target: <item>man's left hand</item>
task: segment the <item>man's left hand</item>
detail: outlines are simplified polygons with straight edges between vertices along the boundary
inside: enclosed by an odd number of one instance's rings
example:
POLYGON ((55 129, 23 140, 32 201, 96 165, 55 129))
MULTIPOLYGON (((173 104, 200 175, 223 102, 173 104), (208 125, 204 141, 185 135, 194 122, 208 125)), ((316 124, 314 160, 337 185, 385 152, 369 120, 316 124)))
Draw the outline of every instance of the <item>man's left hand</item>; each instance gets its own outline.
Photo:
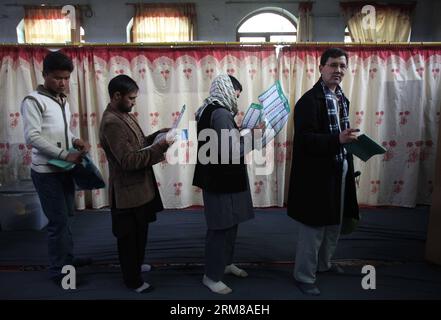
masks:
POLYGON ((88 142, 84 141, 81 139, 75 139, 73 143, 74 148, 75 148, 80 151, 84 153, 88 153, 91 147, 91 146, 88 142))

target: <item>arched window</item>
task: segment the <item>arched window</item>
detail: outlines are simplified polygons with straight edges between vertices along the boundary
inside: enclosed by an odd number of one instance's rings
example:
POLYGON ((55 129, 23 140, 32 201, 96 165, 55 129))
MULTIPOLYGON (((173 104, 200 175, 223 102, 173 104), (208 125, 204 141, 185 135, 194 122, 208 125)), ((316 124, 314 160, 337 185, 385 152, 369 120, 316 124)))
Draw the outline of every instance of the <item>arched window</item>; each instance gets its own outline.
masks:
POLYGON ((297 38, 297 19, 286 10, 279 8, 262 8, 251 13, 242 19, 238 25, 236 33, 236 40, 242 42, 295 42, 297 38))

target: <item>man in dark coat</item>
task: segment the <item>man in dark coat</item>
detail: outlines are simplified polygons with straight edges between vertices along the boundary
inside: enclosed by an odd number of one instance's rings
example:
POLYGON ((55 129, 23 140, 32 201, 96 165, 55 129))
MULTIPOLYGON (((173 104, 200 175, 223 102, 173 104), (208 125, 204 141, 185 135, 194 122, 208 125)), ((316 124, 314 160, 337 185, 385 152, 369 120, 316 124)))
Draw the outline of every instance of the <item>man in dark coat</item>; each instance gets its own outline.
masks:
POLYGON ((100 140, 107 157, 109 165, 109 200, 111 208, 112 226, 112 231, 117 239, 118 253, 125 285, 139 293, 146 293, 152 290, 152 286, 143 280, 141 274, 148 234, 149 223, 156 220, 156 212, 163 210, 163 205, 159 193, 152 166, 164 159, 164 154, 172 141, 164 135, 157 137, 159 133, 165 133, 169 129, 163 129, 147 137, 144 136, 143 132, 136 119, 130 112, 136 102, 138 87, 135 81, 126 75, 119 75, 111 80, 108 87, 111 100, 102 117, 99 134, 100 140))
POLYGON ((295 261, 294 275, 297 284, 303 293, 311 295, 319 295, 321 291, 315 286, 316 272, 330 272, 344 273, 339 266, 329 263, 336 248, 343 218, 358 219, 359 215, 355 186, 353 160, 352 155, 346 152, 344 145, 356 140, 355 129, 349 128, 349 101, 344 95, 339 85, 347 69, 348 57, 346 52, 337 48, 327 49, 322 55, 319 68, 321 77, 311 90, 305 93, 297 103, 294 110, 294 118, 295 126, 292 169, 290 179, 287 213, 298 222, 299 230, 295 261))

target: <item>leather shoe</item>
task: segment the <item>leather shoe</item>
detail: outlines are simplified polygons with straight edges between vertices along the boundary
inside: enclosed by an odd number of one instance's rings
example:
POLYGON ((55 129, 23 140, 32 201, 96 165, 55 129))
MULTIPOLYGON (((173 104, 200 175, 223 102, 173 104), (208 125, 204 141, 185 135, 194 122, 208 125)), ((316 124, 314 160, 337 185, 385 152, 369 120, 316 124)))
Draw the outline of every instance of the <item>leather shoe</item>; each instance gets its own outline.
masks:
POLYGON ((55 285, 60 286, 61 286, 62 280, 65 275, 61 274, 58 275, 50 277, 50 279, 55 285))
POLYGON ((329 273, 340 274, 344 274, 345 272, 343 268, 335 264, 332 264, 330 268, 327 270, 323 271, 319 271, 319 273, 329 273))
POLYGON ((319 296, 321 292, 315 284, 304 283, 302 282, 296 281, 296 284, 303 294, 314 296, 319 296))

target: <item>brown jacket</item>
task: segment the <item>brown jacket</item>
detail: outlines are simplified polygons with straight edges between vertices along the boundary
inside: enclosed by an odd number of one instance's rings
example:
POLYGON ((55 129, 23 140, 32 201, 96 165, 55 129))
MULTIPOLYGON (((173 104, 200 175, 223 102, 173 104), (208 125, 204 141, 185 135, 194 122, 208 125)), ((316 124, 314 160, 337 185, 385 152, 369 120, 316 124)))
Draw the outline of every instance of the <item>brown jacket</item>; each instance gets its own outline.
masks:
POLYGON ((109 165, 109 202, 117 208, 122 209, 138 207, 154 199, 157 188, 152 166, 164 159, 164 154, 168 148, 168 144, 158 143, 153 144, 154 139, 159 131, 147 137, 142 134, 142 130, 137 123, 136 118, 130 114, 128 114, 135 122, 131 122, 125 119, 125 115, 108 107, 103 114, 100 126, 99 135, 100 142, 106 154, 109 165), (137 131, 141 133, 144 140, 140 142, 136 133, 137 131), (137 152, 140 148, 151 146, 145 151, 137 152))

